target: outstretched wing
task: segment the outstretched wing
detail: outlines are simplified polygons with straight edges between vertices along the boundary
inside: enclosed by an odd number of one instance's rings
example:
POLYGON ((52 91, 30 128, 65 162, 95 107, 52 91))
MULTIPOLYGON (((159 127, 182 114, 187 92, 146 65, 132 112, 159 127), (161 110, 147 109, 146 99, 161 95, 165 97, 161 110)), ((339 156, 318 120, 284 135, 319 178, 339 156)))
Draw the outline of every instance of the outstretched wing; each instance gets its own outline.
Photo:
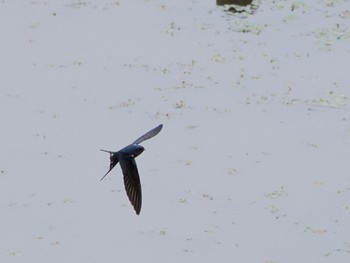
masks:
POLYGON ((134 142, 132 143, 135 144, 140 144, 140 143, 153 137, 158 134, 161 130, 163 126, 162 124, 160 125, 143 135, 134 142))
POLYGON ((142 196, 140 180, 137 167, 135 160, 135 158, 131 157, 120 157, 119 162, 123 172, 125 189, 128 197, 135 210, 137 215, 139 215, 141 208, 142 200, 142 196))

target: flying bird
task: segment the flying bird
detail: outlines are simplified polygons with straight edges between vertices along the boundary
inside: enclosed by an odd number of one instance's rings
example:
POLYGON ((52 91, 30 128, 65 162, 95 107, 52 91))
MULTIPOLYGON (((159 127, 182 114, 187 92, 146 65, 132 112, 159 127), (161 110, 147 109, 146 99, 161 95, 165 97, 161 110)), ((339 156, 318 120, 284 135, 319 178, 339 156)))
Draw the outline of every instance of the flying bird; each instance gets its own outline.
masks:
POLYGON ((143 146, 139 145, 140 143, 153 137, 159 133, 163 126, 162 124, 148 132, 129 145, 116 152, 109 151, 101 149, 101 150, 110 154, 110 165, 109 169, 105 175, 101 178, 101 182, 109 172, 119 163, 121 167, 124 179, 124 183, 126 192, 129 199, 134 208, 137 215, 140 215, 142 200, 142 196, 140 180, 135 158, 139 155, 145 150, 143 146))

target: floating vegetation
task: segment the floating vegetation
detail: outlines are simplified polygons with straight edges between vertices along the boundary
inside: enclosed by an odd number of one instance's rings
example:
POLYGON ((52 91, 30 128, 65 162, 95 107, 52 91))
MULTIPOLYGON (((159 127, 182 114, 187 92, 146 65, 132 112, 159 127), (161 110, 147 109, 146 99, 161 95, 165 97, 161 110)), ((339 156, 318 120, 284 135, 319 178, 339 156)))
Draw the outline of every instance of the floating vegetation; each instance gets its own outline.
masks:
POLYGON ((183 165, 189 166, 195 163, 191 160, 178 160, 178 163, 185 164, 183 165))
POLYGON ((187 107, 186 103, 182 100, 181 100, 177 102, 176 102, 174 106, 176 109, 184 108, 188 108, 187 107))
POLYGON ((201 196, 205 199, 209 200, 213 200, 214 199, 212 195, 206 194, 204 194, 201 196))
POLYGON ((18 250, 14 250, 16 251, 9 251, 7 254, 10 256, 21 256, 21 252, 18 250))
POLYGON ((297 99, 293 99, 286 102, 286 104, 290 105, 299 104, 307 104, 317 106, 329 107, 334 108, 340 108, 346 106, 348 101, 348 97, 344 94, 335 94, 332 92, 330 92, 330 98, 320 98, 308 100, 297 99))
POLYGON ((238 170, 235 168, 229 168, 227 171, 228 174, 230 175, 234 175, 238 173, 238 170))
POLYGON ((118 104, 113 105, 108 107, 109 110, 113 110, 119 108, 126 108, 132 106, 136 104, 136 101, 138 101, 141 99, 130 99, 130 97, 127 101, 116 103, 118 104))
POLYGON ((235 27, 233 27, 230 29, 236 32, 247 33, 256 34, 254 35, 259 35, 267 25, 265 24, 252 24, 245 22, 240 21, 240 23, 235 25, 235 27))
POLYGON ((184 204, 188 203, 187 199, 185 198, 180 198, 179 201, 179 203, 184 204))
POLYGON ((308 226, 304 228, 304 232, 315 234, 318 234, 319 235, 327 233, 327 230, 325 229, 317 228, 313 228, 308 226))
POLYGON ((219 54, 216 54, 212 56, 211 60, 215 62, 222 63, 224 63, 226 61, 224 57, 223 56, 219 54))
POLYGON ((335 27, 331 28, 324 28, 320 29, 315 32, 314 31, 314 35, 319 41, 322 46, 321 50, 326 51, 331 51, 332 48, 331 48, 335 41, 344 41, 349 39, 350 37, 350 28, 346 26, 342 26, 338 24, 335 27))
POLYGON ((267 194, 265 194, 266 197, 270 199, 275 199, 280 197, 287 196, 287 193, 285 191, 284 186, 281 186, 280 190, 277 190, 271 193, 267 194))

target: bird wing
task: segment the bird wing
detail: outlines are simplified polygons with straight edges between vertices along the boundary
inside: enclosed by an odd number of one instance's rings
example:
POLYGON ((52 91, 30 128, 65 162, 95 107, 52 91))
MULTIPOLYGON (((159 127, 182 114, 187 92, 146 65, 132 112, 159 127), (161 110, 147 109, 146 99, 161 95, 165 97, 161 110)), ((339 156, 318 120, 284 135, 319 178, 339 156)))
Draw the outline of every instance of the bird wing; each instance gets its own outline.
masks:
POLYGON ((139 215, 141 208, 142 200, 142 196, 140 180, 136 163, 134 157, 120 157, 119 160, 120 165, 123 173, 125 189, 128 197, 135 210, 137 215, 139 215))
POLYGON ((135 144, 140 144, 140 143, 153 137, 158 134, 161 130, 163 126, 162 124, 160 125, 146 133, 146 134, 143 135, 134 142, 132 143, 135 144))

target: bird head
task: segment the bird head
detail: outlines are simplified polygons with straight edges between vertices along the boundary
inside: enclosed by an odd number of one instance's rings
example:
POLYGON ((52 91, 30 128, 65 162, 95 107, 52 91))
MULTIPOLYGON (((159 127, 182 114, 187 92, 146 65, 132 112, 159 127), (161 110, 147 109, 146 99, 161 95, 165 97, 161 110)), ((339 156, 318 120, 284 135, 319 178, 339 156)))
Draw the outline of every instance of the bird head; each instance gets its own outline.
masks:
POLYGON ((136 144, 134 144, 133 147, 132 153, 133 157, 136 157, 142 153, 145 149, 143 146, 136 144))

